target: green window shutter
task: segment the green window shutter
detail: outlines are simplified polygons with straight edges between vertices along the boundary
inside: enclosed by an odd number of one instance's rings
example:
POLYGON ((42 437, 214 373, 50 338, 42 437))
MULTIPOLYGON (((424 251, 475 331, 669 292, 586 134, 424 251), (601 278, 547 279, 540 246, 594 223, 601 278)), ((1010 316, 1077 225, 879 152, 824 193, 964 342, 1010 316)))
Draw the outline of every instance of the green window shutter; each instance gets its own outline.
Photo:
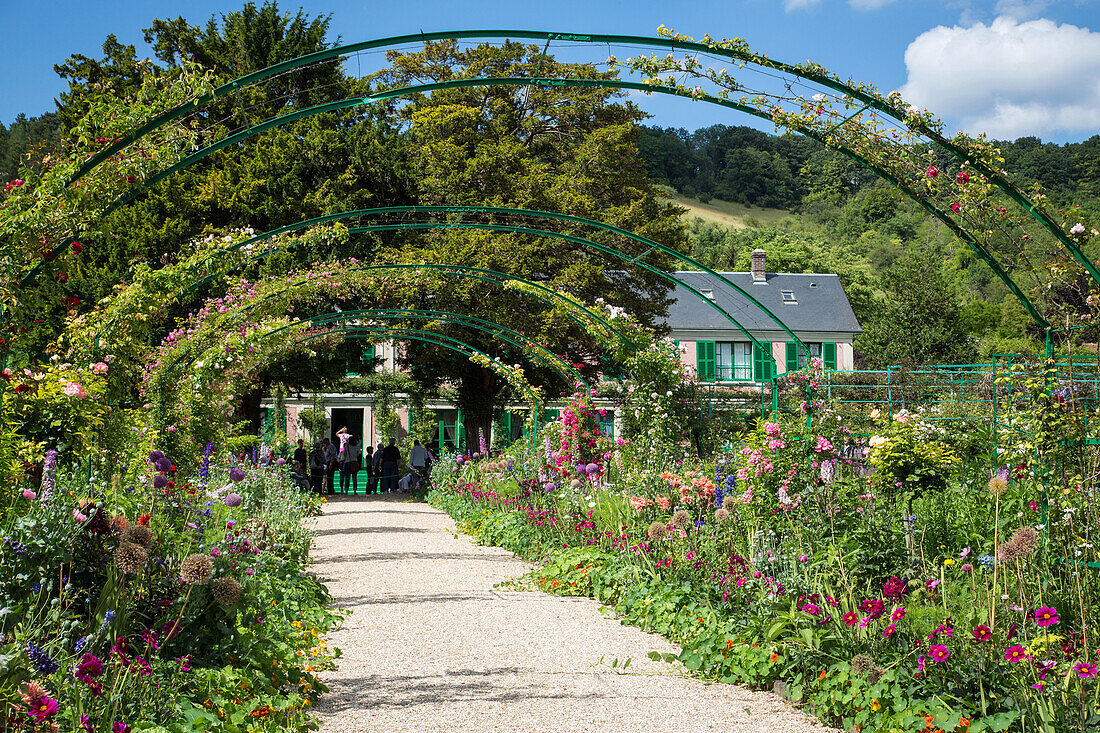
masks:
POLYGON ((837 370, 837 347, 836 343, 827 342, 822 344, 822 357, 824 369, 829 370, 837 370))
POLYGON ((756 381, 769 381, 775 376, 773 373, 773 363, 770 352, 771 344, 768 342, 763 342, 758 346, 753 344, 753 379, 756 381))
POLYGON ((437 455, 443 455, 445 448, 445 420, 441 418, 438 420, 437 429, 437 449, 436 451, 437 455))
POLYGON ((786 342, 786 364, 785 369, 787 373, 790 373, 798 370, 798 345, 794 342, 786 342))
POLYGON ((415 407, 410 406, 408 410, 408 432, 410 437, 413 433, 415 422, 415 407))
POLYGON ((505 409, 501 421, 501 427, 504 434, 503 437, 503 443, 506 445, 510 445, 512 441, 512 414, 510 410, 505 409))
POLYGON ((716 372, 715 363, 715 341, 696 341, 697 361, 697 373, 699 381, 714 381, 716 372))

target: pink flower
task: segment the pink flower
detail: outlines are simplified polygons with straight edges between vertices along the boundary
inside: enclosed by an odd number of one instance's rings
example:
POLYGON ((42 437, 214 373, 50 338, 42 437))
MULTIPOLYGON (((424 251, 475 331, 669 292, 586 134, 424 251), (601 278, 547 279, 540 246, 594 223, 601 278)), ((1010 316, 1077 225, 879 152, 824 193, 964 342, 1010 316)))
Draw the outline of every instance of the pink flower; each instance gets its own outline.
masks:
POLYGON ((961 185, 965 185, 969 182, 970 178, 968 174, 964 172, 961 172, 956 175, 955 179, 957 183, 961 185))
POLYGON ((884 637, 889 638, 896 630, 896 624, 892 623, 885 627, 884 632, 884 637))
POLYGON ((950 655, 949 650, 943 645, 936 644, 929 647, 929 652, 933 661, 938 663, 946 660, 950 655))
POLYGON ((98 362, 92 365, 92 369, 93 373, 99 375, 106 374, 108 370, 107 364, 103 362, 98 362))
POLYGON ((844 614, 843 619, 844 623, 849 626, 854 626, 859 622, 860 618, 859 614, 855 611, 851 611, 844 614))
POLYGON ((982 642, 992 640, 992 633, 990 628, 983 624, 975 627, 972 632, 975 641, 982 642))
POLYGON ((22 492, 22 497, 29 501, 33 501, 36 497, 36 493, 29 489, 24 489, 22 492))
POLYGON ((1045 627, 1056 625, 1059 621, 1056 609, 1049 607, 1041 607, 1034 612, 1034 617, 1036 621, 1037 625, 1045 627))
POLYGON ((1006 650, 1004 657, 1005 660, 1012 663, 1020 662, 1029 658, 1023 646, 1019 645, 1014 645, 1006 650))
POLYGON ((934 165, 930 165, 926 171, 927 178, 936 178, 939 174, 939 169, 934 165))
POLYGON ((1073 669, 1077 672, 1079 677, 1092 679, 1097 677, 1098 669, 1096 664, 1089 662, 1083 662, 1074 665, 1073 669))
POLYGON ((59 706, 56 700, 48 697, 44 697, 34 701, 30 713, 37 721, 41 722, 53 716, 57 711, 59 706))
POLYGON ((895 609, 891 615, 891 620, 895 622, 902 620, 905 616, 907 611, 905 607, 900 607, 895 609))
POLYGON ((959 203, 955 202, 950 205, 951 212, 952 211, 957 213, 961 211, 961 207, 959 203))
POLYGON ((63 391, 66 395, 80 399, 86 398, 87 394, 83 387, 79 383, 73 382, 65 382, 63 385, 63 391))

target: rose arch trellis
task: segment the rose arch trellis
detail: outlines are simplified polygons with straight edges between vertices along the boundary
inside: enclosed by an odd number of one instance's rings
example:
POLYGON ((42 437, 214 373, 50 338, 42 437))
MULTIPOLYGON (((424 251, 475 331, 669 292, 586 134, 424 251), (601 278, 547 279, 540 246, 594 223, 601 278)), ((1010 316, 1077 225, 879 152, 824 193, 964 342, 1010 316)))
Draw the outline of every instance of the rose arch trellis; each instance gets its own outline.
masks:
MULTIPOLYGON (((696 41, 665 32, 659 37, 488 30, 484 31, 453 31, 388 38, 351 44, 281 63, 231 82, 159 115, 89 158, 73 179, 73 183, 101 163, 167 124, 190 119, 200 125, 208 103, 282 74, 314 64, 342 62, 367 52, 447 39, 534 39, 544 41, 543 57, 555 43, 561 46, 607 49, 606 72, 593 72, 593 78, 559 77, 537 73, 528 76, 480 77, 375 89, 372 93, 267 118, 258 123, 230 129, 215 120, 202 131, 212 142, 147 177, 107 207, 106 212, 124 205, 148 188, 221 149, 265 131, 306 117, 445 89, 482 86, 607 88, 688 97, 774 122, 779 128, 801 133, 834 148, 886 180, 923 207, 988 264, 1046 335, 1048 354, 1052 349, 1050 321, 1039 305, 1029 299, 1017 278, 1030 278, 1027 287, 1041 292, 1043 267, 1035 264, 1036 252, 1023 244, 1036 232, 1049 237, 1054 247, 1037 255, 1059 257, 1086 274, 1092 283, 1100 284, 1100 273, 1080 249, 1089 237, 1077 227, 1059 225, 1039 201, 1021 192, 998 167, 994 149, 982 140, 958 136, 948 141, 941 133, 941 126, 929 113, 905 105, 897 93, 884 96, 866 85, 843 82, 816 64, 790 65, 751 52, 743 41, 696 41), (641 53, 620 63, 611 51, 623 47, 630 49, 659 49, 667 55, 641 53), (735 78, 722 64, 736 64, 750 84, 735 78), (618 78, 621 71, 638 76, 640 81, 618 78), (709 59, 720 67, 704 66, 709 59)), ((39 264, 22 279, 26 285, 34 278, 39 264)), ((55 256, 67 246, 67 237, 54 247, 55 256)), ((649 249, 632 260, 636 263, 649 254, 649 249)), ((263 117, 257 107, 246 112, 263 117)))
MULTIPOLYGON (((740 39, 716 41, 707 36, 700 42, 662 30, 658 37, 517 30, 465 30, 414 34, 348 44, 280 63, 240 78, 155 117, 90 158, 75 176, 74 181, 114 154, 166 124, 199 115, 207 104, 283 74, 315 64, 340 63, 385 49, 444 40, 458 41, 524 39, 544 42, 543 56, 551 50, 607 50, 606 71, 594 78, 556 78, 545 76, 454 79, 389 89, 275 116, 253 125, 225 130, 220 138, 143 180, 109 206, 109 210, 125 204, 149 187, 218 150, 268 130, 306 117, 444 89, 493 85, 526 86, 597 87, 675 95, 717 105, 774 122, 778 127, 807 135, 835 149, 884 178, 923 207, 986 262, 1045 333, 1051 349, 1051 324, 1046 314, 1028 298, 1016 277, 1029 276, 1033 290, 1039 287, 1043 269, 1025 245, 1029 225, 1051 237, 1056 248, 1045 254, 1066 258, 1100 285, 1100 271, 1080 249, 1088 235, 1067 230, 1037 201, 1020 190, 997 165, 994 153, 981 139, 943 137, 941 124, 928 113, 906 105, 896 92, 884 96, 868 85, 845 82, 816 64, 789 64, 754 53, 740 39), (644 52, 620 62, 611 51, 644 52), (952 170, 937 165, 937 154, 947 156, 952 170), (618 78, 620 71, 636 75, 640 81, 618 78), (739 79, 724 67, 728 64, 737 65, 739 79), (1001 198, 1015 210, 995 205, 1001 198)), ((56 245, 55 255, 68 245, 64 240, 56 245)))

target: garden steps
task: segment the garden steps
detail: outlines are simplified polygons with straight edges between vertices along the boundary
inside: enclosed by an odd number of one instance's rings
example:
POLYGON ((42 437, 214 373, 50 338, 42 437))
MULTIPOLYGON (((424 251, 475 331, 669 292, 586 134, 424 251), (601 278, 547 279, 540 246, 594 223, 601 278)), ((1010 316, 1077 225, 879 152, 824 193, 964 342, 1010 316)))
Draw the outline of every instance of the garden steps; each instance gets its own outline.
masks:
POLYGON ((829 730, 772 694, 721 684, 709 684, 677 674, 670 665, 646 658, 649 651, 678 653, 679 649, 659 638, 599 614, 599 604, 590 599, 497 589, 495 584, 523 574, 531 567, 501 548, 477 546, 466 536, 456 534, 453 521, 444 513, 401 496, 335 497, 317 521, 312 570, 326 583, 337 606, 353 612, 342 627, 328 636, 328 643, 344 651, 335 670, 322 675, 330 690, 318 703, 321 731, 538 731, 542 733, 605 731, 650 733, 667 730, 789 733, 829 730), (605 661, 632 659, 628 675, 598 663, 605 661))

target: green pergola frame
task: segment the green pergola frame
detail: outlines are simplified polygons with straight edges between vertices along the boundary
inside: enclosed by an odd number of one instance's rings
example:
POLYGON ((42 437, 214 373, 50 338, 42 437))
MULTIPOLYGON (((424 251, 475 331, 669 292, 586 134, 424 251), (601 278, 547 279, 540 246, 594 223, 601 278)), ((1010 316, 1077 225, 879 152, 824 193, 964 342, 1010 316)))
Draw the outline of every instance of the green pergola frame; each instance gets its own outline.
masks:
MULTIPOLYGON (((352 318, 395 320, 405 319, 435 321, 463 326, 486 333, 519 348, 526 356, 537 361, 569 382, 571 388, 579 384, 589 387, 588 382, 565 360, 521 333, 487 320, 448 311, 405 309, 363 309, 347 311, 337 311, 316 315, 277 327, 263 334, 262 339, 295 327, 323 326, 352 318), (531 347, 535 353, 525 351, 526 347, 531 347)), ((182 353, 166 366, 162 373, 171 374, 190 354, 192 344, 189 343, 182 353)), ((245 313, 261 303, 254 303, 238 312, 245 313)), ((196 356, 187 361, 187 365, 192 364, 196 356)))
MULTIPOLYGON (((545 41, 544 55, 553 41, 657 47, 724 57, 732 61, 772 69, 827 88, 864 103, 864 109, 873 109, 910 128, 904 116, 877 96, 840 81, 814 68, 792 65, 744 50, 674 38, 608 34, 587 34, 545 31, 481 29, 412 34, 371 40, 336 47, 283 62, 234 80, 171 110, 167 110, 90 158, 73 176, 72 182, 118 151, 153 130, 202 108, 205 104, 283 72, 362 51, 420 42, 445 40, 518 38, 545 41)), ((669 94, 725 106, 772 122, 770 113, 719 97, 660 85, 604 79, 554 79, 511 77, 507 78, 458 79, 440 83, 410 86, 316 106, 278 117, 236 133, 197 152, 142 183, 139 190, 117 201, 108 210, 123 204, 145 188, 221 148, 268 129, 307 116, 438 89, 499 84, 520 85, 603 87, 669 94)), ((982 258, 1018 299, 1035 322, 1050 334, 1050 324, 1036 309, 988 250, 949 214, 879 167, 828 137, 838 124, 824 134, 795 125, 790 128, 833 147, 894 185, 944 223, 982 258)), ((1092 262, 1047 214, 998 172, 980 161, 971 161, 965 150, 936 132, 923 126, 915 131, 971 165, 1053 235, 1099 284, 1100 272, 1092 262)), ((64 240, 55 247, 55 255, 66 246, 64 240)), ((24 277, 24 282, 36 274, 38 266, 24 277)))
MULTIPOLYGON (((647 246, 646 252, 639 256, 634 256, 590 239, 539 228, 469 222, 407 222, 351 227, 351 233, 424 229, 471 229, 533 235, 559 239, 591 248, 622 259, 685 289, 719 313, 761 350, 774 365, 774 357, 752 333, 718 303, 672 274, 640 261, 650 252, 656 250, 672 256, 709 274, 739 293, 771 319, 809 356, 809 348, 781 319, 743 288, 702 263, 667 246, 615 226, 581 217, 551 212, 504 207, 458 206, 394 206, 335 213, 279 227, 237 242, 228 250, 233 251, 278 235, 342 219, 364 216, 423 213, 442 214, 480 213, 491 214, 507 214, 554 219, 591 226, 623 236, 647 246)), ((197 281, 174 296, 180 298, 224 273, 216 273, 197 281)), ((289 247, 279 247, 260 252, 238 267, 257 261, 289 247)), ((513 275, 506 275, 510 279, 531 283, 513 275)), ((436 267, 429 264, 422 267, 436 267)))
MULTIPOLYGON (((389 327, 375 329, 361 326, 348 326, 323 333, 306 335, 296 343, 302 343, 332 335, 340 335, 344 338, 368 338, 372 339, 396 337, 403 340, 423 342, 451 350, 468 357, 479 355, 492 362, 492 358, 472 345, 445 335, 427 331, 389 327)), ((537 445, 538 416, 542 410, 542 403, 538 396, 526 384, 509 379, 507 370, 500 370, 496 372, 514 388, 522 391, 527 398, 531 412, 537 418, 533 421, 531 435, 532 449, 537 445)))

